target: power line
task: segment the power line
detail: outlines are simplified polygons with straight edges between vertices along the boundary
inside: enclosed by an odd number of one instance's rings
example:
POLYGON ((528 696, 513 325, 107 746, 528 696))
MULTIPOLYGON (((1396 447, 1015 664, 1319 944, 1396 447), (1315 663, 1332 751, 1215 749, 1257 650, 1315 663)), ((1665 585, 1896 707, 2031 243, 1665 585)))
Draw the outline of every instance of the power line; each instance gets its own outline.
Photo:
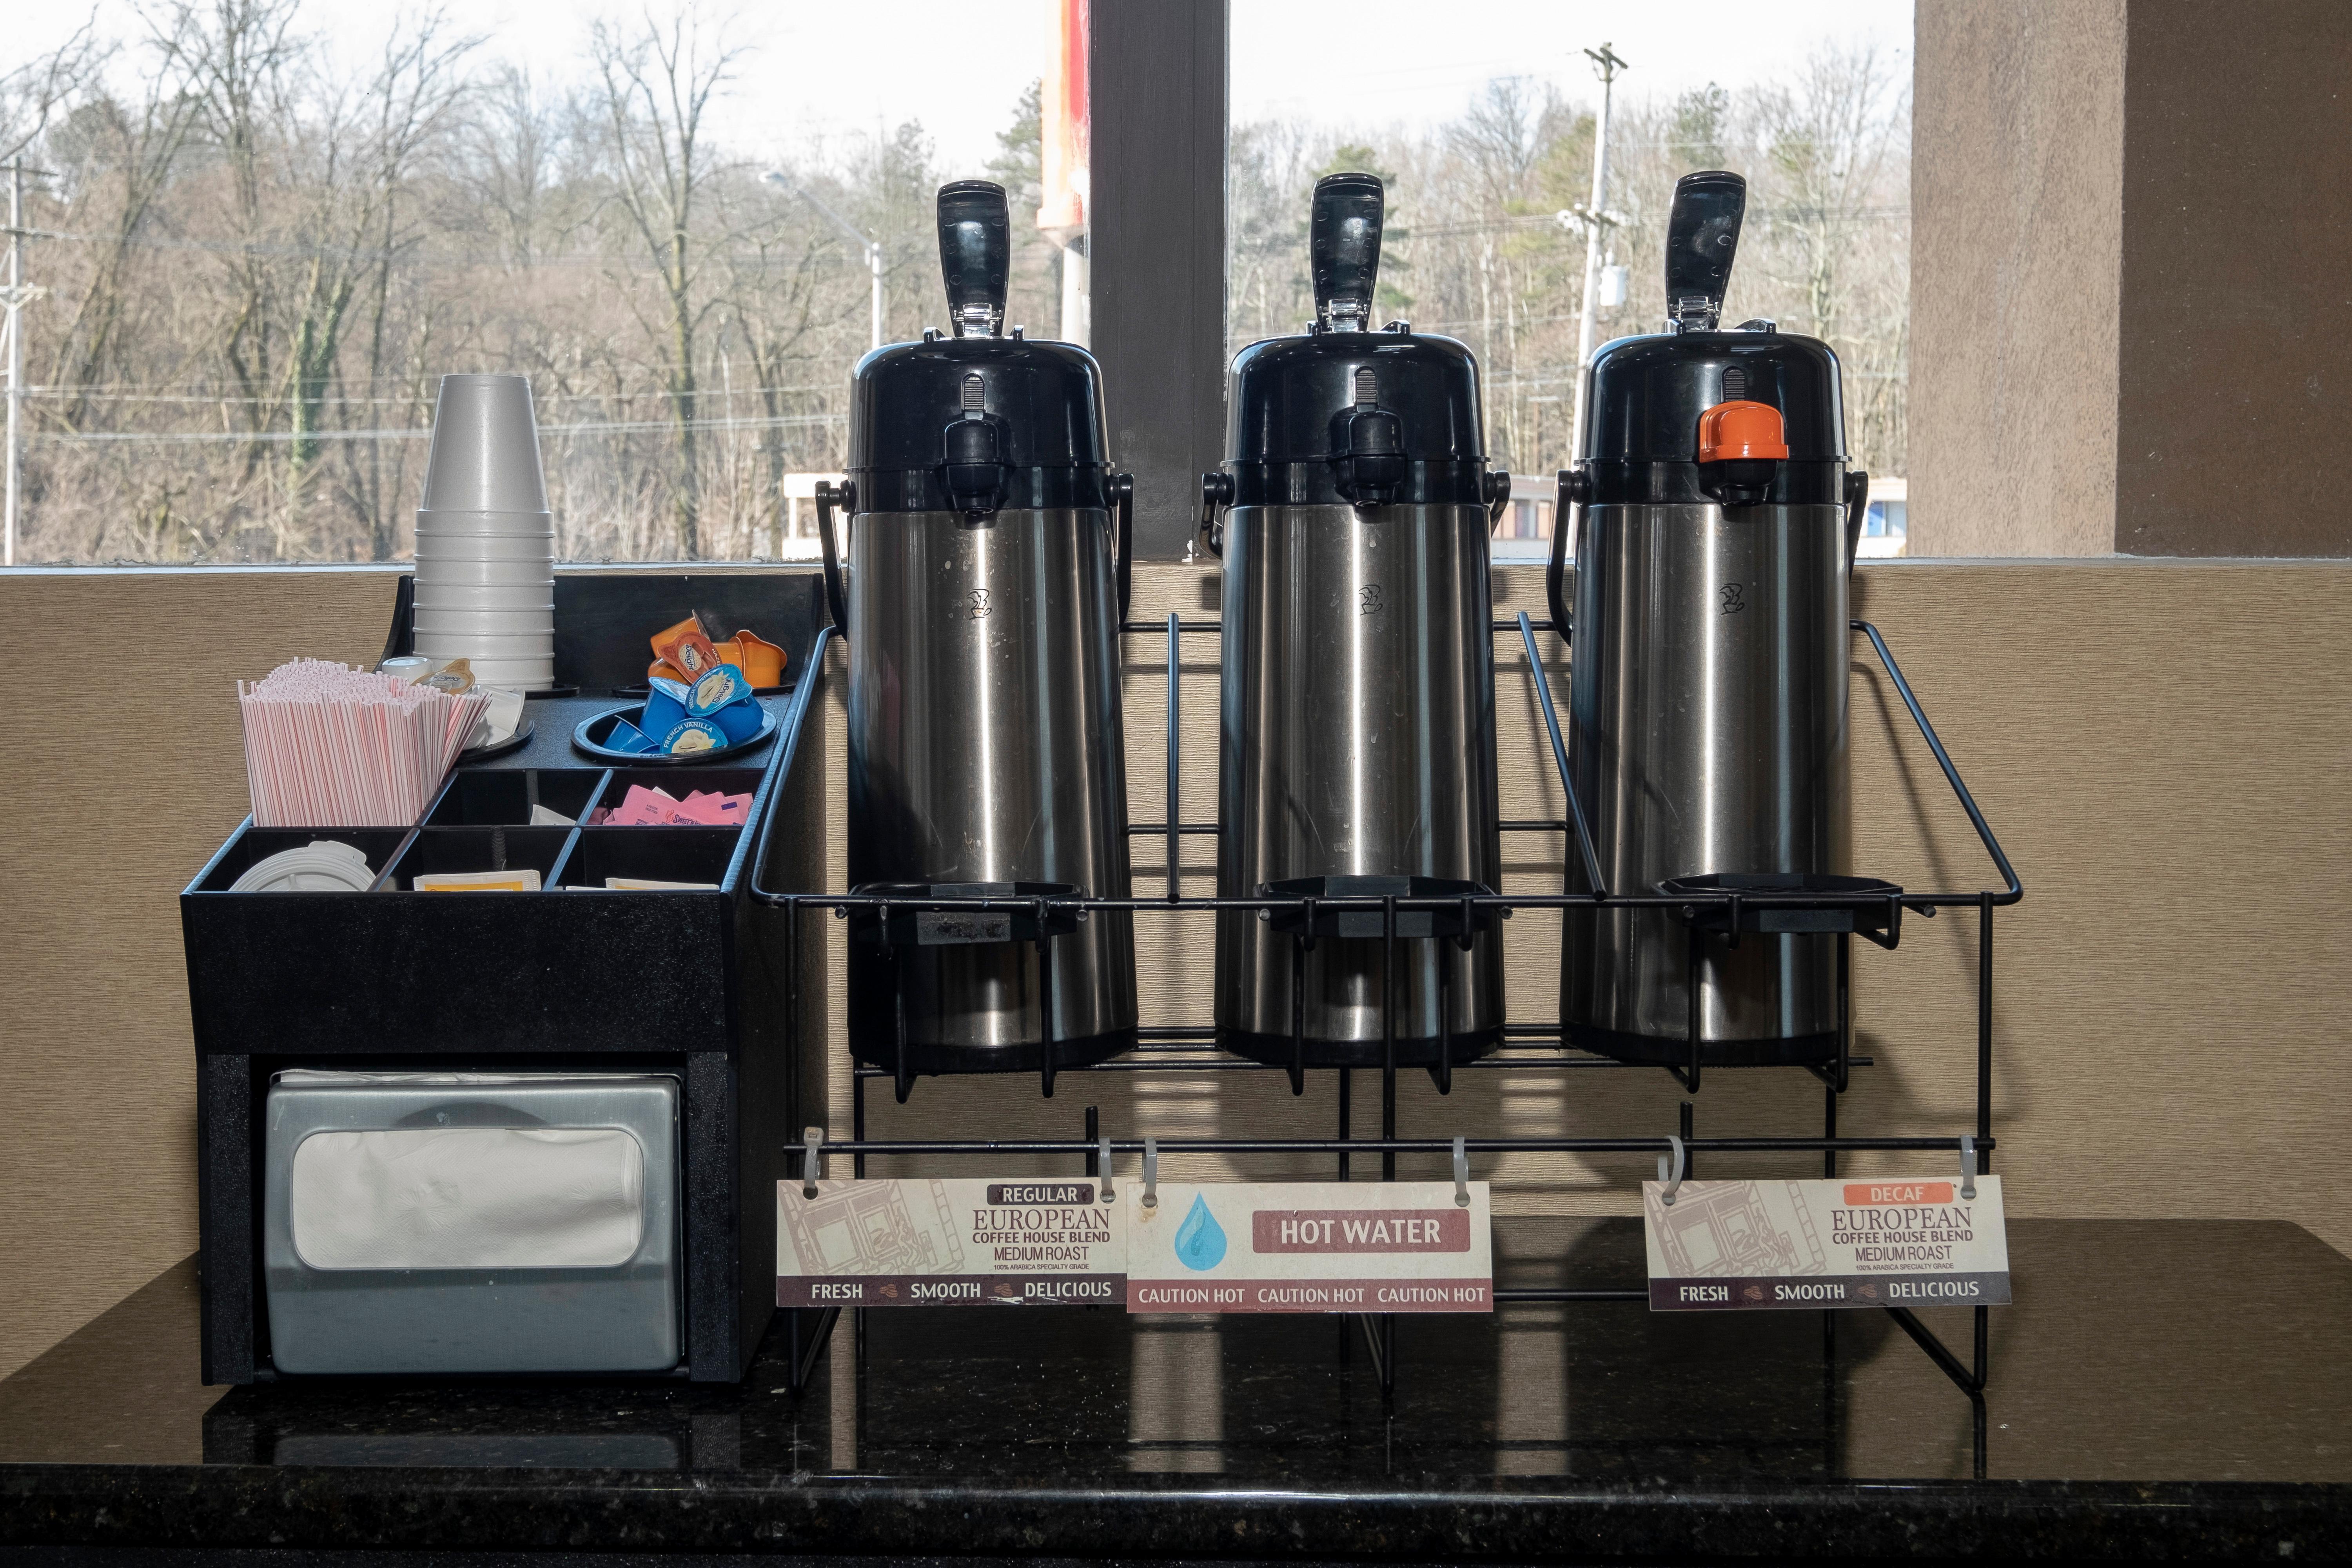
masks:
MULTIPOLYGON (((84 398, 93 401, 204 405, 290 405, 298 400, 290 395, 253 395, 232 393, 174 393, 147 390, 149 384, 110 383, 82 388, 67 385, 30 384, 24 389, 26 397, 84 398)), ((697 400, 722 400, 761 395, 838 394, 849 385, 845 378, 842 382, 817 384, 751 388, 707 387, 697 390, 697 400)), ((658 387, 636 391, 536 394, 533 400, 539 407, 560 403, 628 402, 671 398, 674 395, 658 387)), ((312 406, 416 405, 432 400, 429 395, 368 397, 330 396, 299 400, 312 406)))
MULTIPOLYGON (((31 442, 63 445, 134 443, 247 444, 430 439, 431 427, 351 430, 223 432, 40 432, 26 437, 31 442)), ((846 422, 846 415, 814 415, 795 416, 698 419, 681 423, 669 420, 591 422, 538 426, 541 437, 580 435, 671 432, 682 427, 698 431, 836 426, 846 422)))

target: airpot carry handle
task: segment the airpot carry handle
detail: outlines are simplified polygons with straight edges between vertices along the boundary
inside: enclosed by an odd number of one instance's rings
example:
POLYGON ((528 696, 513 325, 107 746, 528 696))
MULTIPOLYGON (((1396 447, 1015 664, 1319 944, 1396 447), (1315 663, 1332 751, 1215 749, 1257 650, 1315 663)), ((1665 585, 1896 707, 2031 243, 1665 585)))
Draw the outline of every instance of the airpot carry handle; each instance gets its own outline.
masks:
POLYGON ((1744 213, 1746 184, 1739 174, 1718 171, 1690 174, 1677 181, 1669 219, 1665 261, 1665 284, 1669 331, 1714 331, 1717 329, 1744 213))
POLYGON ((1310 256, 1317 311, 1316 331, 1360 331, 1368 328, 1379 267, 1384 207, 1383 185, 1376 175, 1345 172, 1323 177, 1315 186, 1310 209, 1310 256))
POLYGON ((999 335, 1003 320, 1010 265, 1010 222, 1004 188, 985 181, 960 181, 942 185, 938 194, 937 216, 941 263, 953 331, 957 337, 999 335))

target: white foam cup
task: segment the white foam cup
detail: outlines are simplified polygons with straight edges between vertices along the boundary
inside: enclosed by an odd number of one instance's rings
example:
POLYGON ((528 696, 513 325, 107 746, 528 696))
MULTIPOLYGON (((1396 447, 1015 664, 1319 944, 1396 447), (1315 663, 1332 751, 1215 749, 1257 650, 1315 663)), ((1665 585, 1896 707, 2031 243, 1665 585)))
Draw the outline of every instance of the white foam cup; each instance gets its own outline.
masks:
POLYGON ((417 610, 541 610, 552 613, 551 585, 544 582, 513 584, 471 584, 419 582, 415 602, 417 610))
POLYGON ((507 374, 451 374, 441 377, 420 510, 521 512, 545 512, 547 502, 530 385, 524 376, 507 374))
POLYGON ((423 558, 415 563, 419 595, 444 587, 533 587, 551 595, 552 568, 546 561, 475 560, 455 560, 444 558, 423 558))

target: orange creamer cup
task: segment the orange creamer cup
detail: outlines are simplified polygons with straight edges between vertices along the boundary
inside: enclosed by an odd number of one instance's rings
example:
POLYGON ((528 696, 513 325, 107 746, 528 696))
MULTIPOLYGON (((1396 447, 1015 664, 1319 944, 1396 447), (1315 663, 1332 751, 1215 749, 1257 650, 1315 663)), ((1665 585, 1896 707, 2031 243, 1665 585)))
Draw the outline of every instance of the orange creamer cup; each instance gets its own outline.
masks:
POLYGON ((670 679, 684 685, 690 684, 681 671, 666 659, 656 659, 647 668, 647 678, 649 681, 656 679, 670 679))
POLYGON ((750 683, 756 689, 781 686, 787 656, 784 649, 761 637, 746 627, 738 631, 730 640, 739 657, 728 659, 728 647, 722 644, 719 657, 740 666, 750 683))
POLYGON ((689 683, 699 679, 721 661, 717 650, 702 630, 697 617, 690 616, 656 635, 650 639, 654 654, 678 669, 689 683))

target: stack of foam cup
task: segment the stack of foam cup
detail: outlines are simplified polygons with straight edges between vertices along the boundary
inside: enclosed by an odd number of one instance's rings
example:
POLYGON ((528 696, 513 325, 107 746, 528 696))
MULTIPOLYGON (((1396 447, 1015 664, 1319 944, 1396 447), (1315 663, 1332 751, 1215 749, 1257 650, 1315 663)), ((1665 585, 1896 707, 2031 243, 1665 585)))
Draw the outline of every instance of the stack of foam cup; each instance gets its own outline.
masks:
POLYGON ((415 650, 434 659, 467 658, 478 679, 488 685, 541 690, 553 685, 553 527, 547 502, 530 384, 522 375, 449 374, 441 379, 431 446, 415 531, 415 650))

